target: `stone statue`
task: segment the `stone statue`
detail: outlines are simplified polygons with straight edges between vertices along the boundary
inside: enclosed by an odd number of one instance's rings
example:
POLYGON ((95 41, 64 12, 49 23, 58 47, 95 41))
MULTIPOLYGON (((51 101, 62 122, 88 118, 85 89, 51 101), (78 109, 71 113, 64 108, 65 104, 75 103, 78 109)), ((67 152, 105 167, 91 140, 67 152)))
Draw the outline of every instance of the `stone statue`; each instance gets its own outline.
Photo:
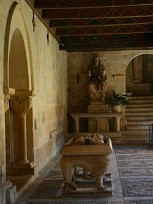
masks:
POLYGON ((84 135, 73 139, 73 142, 72 140, 71 144, 76 145, 97 145, 104 144, 106 142, 107 138, 107 137, 104 136, 99 134, 91 134, 87 135, 84 135))
POLYGON ((104 66, 101 62, 101 60, 99 56, 99 54, 95 54, 95 61, 93 65, 92 64, 90 71, 89 69, 89 74, 88 74, 90 78, 89 85, 89 91, 90 103, 103 103, 105 102, 105 98, 107 90, 106 83, 107 78, 107 74, 105 70, 104 66))

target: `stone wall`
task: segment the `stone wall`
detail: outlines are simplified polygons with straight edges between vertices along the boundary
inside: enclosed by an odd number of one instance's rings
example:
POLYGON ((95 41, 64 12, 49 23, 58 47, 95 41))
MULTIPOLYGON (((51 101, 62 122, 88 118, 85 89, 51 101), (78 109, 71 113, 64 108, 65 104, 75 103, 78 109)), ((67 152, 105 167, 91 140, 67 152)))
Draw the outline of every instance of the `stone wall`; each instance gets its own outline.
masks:
MULTIPOLYGON (((77 112, 87 112, 88 100, 88 71, 93 59, 94 53, 95 52, 85 53, 87 52, 84 52, 80 53, 68 53, 68 113, 77 112), (77 81, 77 76, 80 76, 79 84, 77 81)), ((129 50, 125 51, 107 51, 99 52, 100 54, 107 73, 107 79, 108 95, 112 94, 112 90, 115 90, 116 93, 118 93, 122 94, 126 92, 126 69, 128 65, 132 59, 139 55, 146 54, 153 54, 153 51, 149 50, 129 50)))
POLYGON ((14 32, 18 31, 22 37, 26 55, 25 67, 28 78, 24 87, 28 87, 29 93, 32 93, 32 108, 28 117, 27 118, 27 124, 29 125, 27 131, 29 133, 28 137, 31 139, 27 141, 31 149, 28 158, 34 165, 37 172, 52 158, 59 152, 64 142, 64 137, 66 130, 67 95, 67 53, 64 51, 59 51, 58 43, 50 33, 48 42, 47 37, 48 31, 36 15, 34 15, 36 24, 36 26, 32 25, 33 12, 24 0, 19 0, 14 4, 14 0, 2 0, 0 3, 0 23, 1 27, 0 38, 0 108, 0 182, 0 203, 5 203, 5 194, 6 170, 6 160, 5 153, 7 152, 5 148, 5 121, 4 98, 4 85, 7 91, 11 88, 20 89, 18 85, 24 83, 24 79, 20 76, 23 66, 15 65, 15 63, 23 61, 15 54, 21 45, 16 44, 13 50, 11 44, 13 35, 15 37, 14 32), (15 78, 11 83, 13 87, 9 87, 9 74, 15 78), (11 47, 11 55, 16 57, 13 62, 13 56, 12 59, 13 64, 9 64, 10 52, 11 47), (10 67, 16 71, 18 66, 19 73, 18 71, 14 76, 14 71, 10 72, 10 67))

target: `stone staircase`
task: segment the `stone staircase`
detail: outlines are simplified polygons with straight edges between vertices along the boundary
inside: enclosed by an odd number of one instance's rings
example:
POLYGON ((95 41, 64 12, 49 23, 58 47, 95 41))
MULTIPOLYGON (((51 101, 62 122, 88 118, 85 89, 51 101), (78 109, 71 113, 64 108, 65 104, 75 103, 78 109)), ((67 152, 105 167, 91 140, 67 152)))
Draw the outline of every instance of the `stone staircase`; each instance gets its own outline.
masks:
POLYGON ((123 131, 122 132, 122 140, 123 144, 136 145, 145 145, 149 144, 149 138, 151 125, 153 122, 153 96, 136 96, 132 97, 128 97, 129 104, 126 107, 126 113, 127 125, 125 130, 123 131))

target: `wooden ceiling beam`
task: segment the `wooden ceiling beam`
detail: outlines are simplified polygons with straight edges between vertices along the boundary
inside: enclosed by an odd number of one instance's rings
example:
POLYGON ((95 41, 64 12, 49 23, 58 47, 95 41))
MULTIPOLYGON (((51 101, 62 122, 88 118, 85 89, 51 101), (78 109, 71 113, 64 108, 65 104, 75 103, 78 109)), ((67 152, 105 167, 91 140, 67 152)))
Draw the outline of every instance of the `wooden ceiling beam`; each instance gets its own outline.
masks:
POLYGON ((139 34, 135 35, 123 35, 105 36, 93 36, 79 37, 75 36, 67 37, 62 37, 59 44, 59 48, 62 50, 66 50, 69 52, 88 51, 93 51, 112 50, 118 50, 137 49, 153 49, 153 34, 139 34))
POLYGON ((140 1, 128 0, 125 1, 121 0, 103 0, 105 1, 97 0, 74 0, 76 1, 70 0, 60 0, 62 1, 56 0, 35 0, 34 7, 40 9, 53 9, 74 8, 94 8, 105 7, 112 6, 110 7, 125 6, 131 6, 138 5, 136 6, 152 5, 153 3, 153 1, 151 0, 138 0, 140 1))
POLYGON ((106 27, 115 26, 119 26, 117 25, 123 26, 130 25, 134 26, 146 24, 151 25, 153 24, 153 17, 146 17, 140 18, 142 17, 138 17, 134 18, 125 18, 123 19, 119 18, 115 18, 108 20, 110 19, 73 19, 69 20, 65 19, 55 20, 50 20, 49 26, 53 28, 63 28, 86 27, 93 27, 99 26, 103 27, 108 26, 106 27))
POLYGON ((131 9, 131 7, 126 7, 120 8, 122 7, 112 8, 92 8, 74 9, 65 9, 62 11, 58 9, 44 9, 42 12, 42 18, 59 19, 86 19, 97 18, 95 19, 102 18, 114 18, 119 17, 117 18, 134 17, 153 16, 153 5, 151 6, 146 6, 138 7, 136 6, 131 9))
POLYGON ((128 25, 124 26, 118 25, 109 26, 105 25, 106 26, 100 26, 84 27, 80 27, 58 28, 56 30, 56 35, 61 36, 77 35, 81 36, 88 35, 104 35, 121 34, 125 34, 132 33, 130 34, 143 33, 153 33, 153 25, 147 24, 143 24, 139 25, 128 25))
POLYGON ((94 35, 99 36, 103 35, 104 36, 109 35, 111 36, 115 34, 121 34, 119 35, 130 34, 140 34, 149 33, 153 33, 153 31, 147 31, 149 32, 144 31, 146 32, 139 31, 135 32, 137 31, 133 32, 128 33, 130 32, 120 32, 116 33, 108 32, 103 33, 89 32, 84 33, 80 31, 80 33, 78 32, 76 33, 75 31, 72 35, 72 33, 64 33, 56 34, 58 37, 59 38, 62 36, 68 36, 66 37, 74 36, 78 36, 82 37, 87 36, 96 36, 94 35))
POLYGON ((143 33, 143 34, 115 34, 112 36, 108 35, 106 36, 100 35, 102 36, 81 36, 83 37, 79 36, 74 36, 66 37, 68 36, 64 37, 66 36, 60 38, 60 42, 65 43, 73 44, 73 42, 75 43, 79 42, 78 43, 84 42, 83 43, 91 42, 89 41, 101 40, 102 42, 114 40, 125 40, 129 41, 134 40, 134 41, 140 39, 144 39, 150 41, 150 40, 153 41, 153 33, 149 34, 147 34, 143 33))
POLYGON ((34 0, 34 10, 41 10, 40 17, 50 25, 50 29, 54 34, 58 40, 60 49, 69 51, 73 52, 74 51, 93 51, 110 50, 143 49, 153 49, 153 0, 93 0, 34 0))

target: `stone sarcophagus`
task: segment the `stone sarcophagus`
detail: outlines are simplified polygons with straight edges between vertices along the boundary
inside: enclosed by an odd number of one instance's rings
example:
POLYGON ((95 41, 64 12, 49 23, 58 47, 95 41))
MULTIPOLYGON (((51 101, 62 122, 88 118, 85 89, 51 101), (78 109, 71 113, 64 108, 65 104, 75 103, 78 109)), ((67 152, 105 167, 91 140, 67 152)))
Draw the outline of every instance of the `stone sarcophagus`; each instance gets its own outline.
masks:
POLYGON ((72 181, 72 177, 74 173, 74 169, 77 167, 81 167, 87 172, 89 172, 93 174, 96 179, 97 187, 98 192, 99 191, 103 191, 107 189, 106 188, 103 184, 103 180, 105 176, 105 174, 107 170, 110 159, 109 158, 109 154, 111 154, 112 150, 112 144, 110 138, 108 138, 99 134, 90 134, 76 138, 73 138, 63 146, 62 153, 61 166, 63 175, 64 183, 64 191, 67 192, 73 191, 77 189, 77 187, 74 181, 72 181))

